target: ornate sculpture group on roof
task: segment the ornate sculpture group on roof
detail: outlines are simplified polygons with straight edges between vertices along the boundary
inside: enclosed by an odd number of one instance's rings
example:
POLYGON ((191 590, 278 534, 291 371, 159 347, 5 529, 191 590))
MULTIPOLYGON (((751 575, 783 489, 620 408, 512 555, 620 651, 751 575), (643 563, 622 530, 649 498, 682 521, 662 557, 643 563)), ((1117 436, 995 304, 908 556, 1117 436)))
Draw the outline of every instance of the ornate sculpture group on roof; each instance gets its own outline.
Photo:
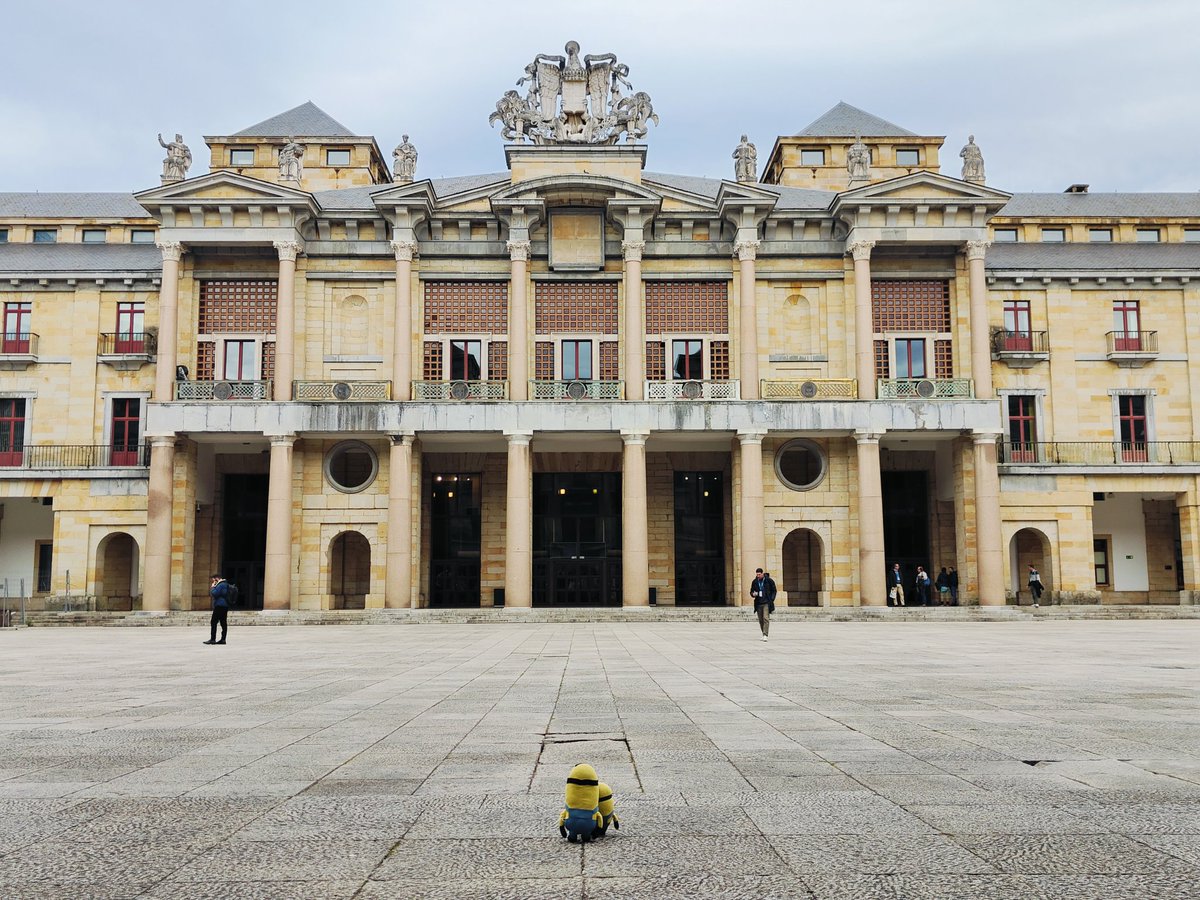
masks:
POLYGON ((303 172, 304 145, 297 142, 290 136, 286 138, 284 146, 279 150, 279 176, 281 181, 290 181, 300 183, 303 172))
POLYGON ((856 134, 855 141, 849 148, 847 152, 847 168, 850 182, 868 181, 870 176, 869 172, 871 161, 870 151, 866 144, 862 142, 861 135, 856 134))
POLYGON ((629 69, 611 53, 585 55, 580 61, 578 44, 572 40, 565 45, 566 56, 539 54, 525 68, 525 75, 516 82, 517 89, 528 83, 525 96, 514 90, 507 91, 497 103, 495 111, 489 117, 489 125, 501 121, 503 139, 522 143, 527 140, 535 144, 615 144, 624 132, 628 143, 645 137, 650 122, 658 123, 650 98, 645 92, 633 92, 627 77, 629 69))
POLYGON ((733 152, 733 158, 735 162, 735 179, 742 183, 757 183, 757 153, 755 145, 748 141, 748 136, 743 134, 738 145, 733 152))
POLYGON ((158 133, 158 141, 160 146, 167 150, 167 155, 163 162, 163 170, 160 182, 164 185, 184 180, 192 163, 192 155, 187 145, 183 143, 182 135, 177 133, 172 142, 164 142, 162 134, 158 133))
POLYGON ((393 173, 398 183, 411 183, 414 179, 418 154, 415 146, 409 142, 409 135, 403 133, 402 142, 393 150, 394 166, 393 173))
POLYGON ((960 156, 963 160, 961 179, 965 181, 980 184, 985 184, 984 160, 980 148, 974 142, 974 135, 969 135, 967 143, 960 152, 960 156))

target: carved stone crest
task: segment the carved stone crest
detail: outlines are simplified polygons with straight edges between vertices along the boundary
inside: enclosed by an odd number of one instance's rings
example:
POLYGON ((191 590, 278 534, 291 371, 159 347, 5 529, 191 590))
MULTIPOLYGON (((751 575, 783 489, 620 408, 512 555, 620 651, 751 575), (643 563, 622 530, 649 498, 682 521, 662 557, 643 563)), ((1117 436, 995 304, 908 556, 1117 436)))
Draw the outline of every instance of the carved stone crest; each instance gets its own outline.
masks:
POLYGON ((571 40, 564 48, 566 56, 539 54, 524 69, 525 74, 515 83, 518 89, 526 85, 524 97, 518 90, 508 90, 496 104, 496 109, 489 117, 489 123, 501 122, 504 140, 539 144, 615 144, 624 133, 627 143, 646 137, 650 121, 659 124, 649 94, 634 91, 627 77, 629 70, 613 53, 579 56, 579 45, 571 40))

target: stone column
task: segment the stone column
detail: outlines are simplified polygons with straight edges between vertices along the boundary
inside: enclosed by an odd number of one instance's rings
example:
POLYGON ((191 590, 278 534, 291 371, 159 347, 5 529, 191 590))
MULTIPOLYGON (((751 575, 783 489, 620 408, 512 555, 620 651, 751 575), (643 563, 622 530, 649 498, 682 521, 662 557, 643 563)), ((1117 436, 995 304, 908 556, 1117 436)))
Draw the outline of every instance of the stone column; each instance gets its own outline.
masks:
POLYGON ((505 432, 508 443, 505 572, 505 607, 532 607, 532 536, 531 483, 532 471, 531 448, 532 432, 505 432))
POLYGON ((989 606, 1006 604, 1003 565, 1004 550, 1002 541, 997 458, 997 433, 977 432, 973 434, 974 447, 976 538, 979 604, 989 606))
POLYGON ((743 586, 743 582, 749 583, 756 568, 769 569, 764 558, 765 552, 765 534, 762 444, 766 431, 739 431, 741 484, 740 499, 741 539, 740 570, 734 578, 736 605, 743 605, 750 602, 748 592, 743 586))
POLYGON ((979 240, 966 242, 970 304, 971 360, 971 371, 974 384, 974 396, 979 399, 992 399, 994 395, 992 381, 990 342, 990 331, 987 309, 987 291, 985 271, 985 254, 991 242, 979 240))
POLYGON ((528 383, 529 379, 527 319, 528 311, 528 263, 531 245, 530 240, 509 240, 507 244, 511 262, 511 280, 509 294, 508 344, 509 400, 526 400, 528 396, 528 383))
POLYGON ((740 284, 739 289, 740 321, 739 331, 740 357, 740 395, 743 400, 756 400, 760 397, 756 287, 756 256, 759 240, 736 241, 734 247, 739 263, 740 284))
POLYGON ((857 241, 850 245, 849 249, 853 256, 854 265, 855 317, 855 353, 858 399, 875 399, 876 395, 870 257, 875 241, 857 241))
MULTIPOLYGON (((149 436, 151 451, 147 506, 147 522, 145 544, 145 569, 143 595, 143 611, 162 614, 170 610, 173 539, 173 514, 175 434, 149 436)), ((191 586, 185 586, 189 594, 191 586)))
POLYGON ((624 266, 624 291, 625 307, 624 340, 625 347, 624 396, 626 400, 644 400, 645 382, 645 345, 644 306, 641 263, 646 241, 627 237, 622 243, 624 266))
POLYGON ((292 459, 295 434, 270 435, 270 455, 263 611, 286 611, 291 608, 292 592, 292 577, 293 473, 292 459))
POLYGON ((174 399, 173 390, 176 377, 178 337, 178 299, 179 267, 182 251, 182 244, 178 242, 158 242, 156 245, 162 253, 163 260, 159 299, 159 324, 158 347, 156 353, 156 367, 154 399, 159 402, 167 402, 174 399))
POLYGON ((1200 507, 1194 503, 1198 493, 1194 486, 1191 490, 1180 492, 1176 497, 1176 505, 1179 517, 1180 540, 1182 549, 1183 587, 1180 593, 1180 605, 1200 605, 1200 507))
POLYGON ((622 581, 623 607, 640 607, 649 605, 648 515, 646 457, 647 432, 622 431, 623 449, 622 494, 622 581))
POLYGON ((396 301, 394 327, 392 373, 392 400, 405 401, 412 399, 412 348, 413 326, 412 269, 414 260, 418 254, 418 243, 414 240, 398 240, 390 242, 395 254, 396 278, 396 301))
POLYGON ((855 432, 857 450, 860 606, 886 606, 886 569, 880 459, 880 439, 883 433, 861 430, 855 432))
POLYGON ((389 461, 388 533, 386 559, 385 604, 387 608, 406 608, 412 605, 413 523, 412 466, 414 434, 392 434, 389 461))
POLYGON ((292 241, 275 241, 274 245, 279 257, 278 286, 274 374, 272 399, 283 401, 291 400, 294 375, 295 343, 295 274, 297 254, 302 250, 302 244, 292 241))

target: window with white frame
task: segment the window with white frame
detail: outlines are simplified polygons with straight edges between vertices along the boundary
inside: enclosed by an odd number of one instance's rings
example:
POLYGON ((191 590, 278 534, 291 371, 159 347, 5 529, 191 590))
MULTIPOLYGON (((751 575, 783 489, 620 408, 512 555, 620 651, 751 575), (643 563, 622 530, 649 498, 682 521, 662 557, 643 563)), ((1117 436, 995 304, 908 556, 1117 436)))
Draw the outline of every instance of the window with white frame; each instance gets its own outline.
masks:
POLYGON ((81 243, 105 243, 107 238, 107 229, 101 228, 86 228, 81 230, 81 243))
POLYGON ((592 339, 565 338, 560 341, 560 372, 562 380, 569 381, 577 380, 582 381, 593 380, 593 354, 595 343, 592 339))
POLYGON ((1121 462, 1150 462, 1150 444, 1154 441, 1153 390, 1133 389, 1113 389, 1111 393, 1113 403, 1114 435, 1119 442, 1119 457, 1121 462))
POLYGON ((1015 228, 995 228, 993 231, 993 240, 998 243, 1018 242, 1018 230, 1015 228))
POLYGON ((230 165, 237 167, 246 167, 253 166, 255 162, 255 148, 236 147, 229 150, 230 165))

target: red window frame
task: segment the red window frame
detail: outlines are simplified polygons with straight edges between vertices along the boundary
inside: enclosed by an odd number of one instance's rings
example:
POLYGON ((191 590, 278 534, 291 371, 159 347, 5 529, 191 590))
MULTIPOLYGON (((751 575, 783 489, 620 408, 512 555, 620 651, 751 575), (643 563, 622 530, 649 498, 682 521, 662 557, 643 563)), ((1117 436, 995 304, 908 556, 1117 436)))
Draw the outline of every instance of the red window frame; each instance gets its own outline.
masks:
POLYGON ((123 302, 117 304, 117 329, 115 343, 115 353, 145 353, 144 328, 144 303, 138 302, 123 302))
POLYGON ((483 374, 482 340, 466 340, 450 340, 448 365, 449 379, 455 381, 475 381, 482 380, 483 374))
POLYGON ((1032 342, 1030 301, 1021 299, 1007 299, 1004 308, 1005 349, 1016 351, 1032 351, 1032 342))
POLYGON ((922 338, 897 338, 895 341, 896 371, 898 378, 926 378, 926 340, 922 338), (919 361, 919 367, 913 364, 919 361), (914 353, 919 347, 919 354, 914 353))
POLYGON ((3 353, 25 354, 30 352, 30 337, 31 303, 27 302, 13 302, 4 304, 4 320, 3 353))
POLYGON ((1146 396, 1141 394, 1118 395, 1118 418, 1120 433, 1122 460, 1126 462, 1148 462, 1148 422, 1146 402, 1146 396))
POLYGON ((571 380, 588 381, 592 380, 593 341, 589 340, 562 340, 562 380, 571 380))
POLYGON ((254 350, 256 342, 251 340, 227 340, 224 345, 223 362, 223 379, 227 381, 258 381, 256 354, 254 350), (233 366, 229 365, 233 358, 233 366))
POLYGON ((1141 342, 1139 301, 1133 300, 1116 300, 1113 304, 1114 344, 1114 351, 1138 351, 1142 349, 1141 342))
POLYGON ((22 398, 0 398, 0 467, 18 467, 22 465, 26 418, 26 401, 22 398))
POLYGON ((672 343, 672 380, 704 380, 704 358, 703 341, 699 339, 674 339, 672 343))
POLYGON ((113 398, 111 414, 110 445, 110 465, 115 466, 138 466, 140 431, 141 426, 140 403, 139 398, 113 398))
POLYGON ((1008 400, 1009 459, 1013 462, 1037 462, 1036 398, 1028 395, 1009 395, 1008 400))

